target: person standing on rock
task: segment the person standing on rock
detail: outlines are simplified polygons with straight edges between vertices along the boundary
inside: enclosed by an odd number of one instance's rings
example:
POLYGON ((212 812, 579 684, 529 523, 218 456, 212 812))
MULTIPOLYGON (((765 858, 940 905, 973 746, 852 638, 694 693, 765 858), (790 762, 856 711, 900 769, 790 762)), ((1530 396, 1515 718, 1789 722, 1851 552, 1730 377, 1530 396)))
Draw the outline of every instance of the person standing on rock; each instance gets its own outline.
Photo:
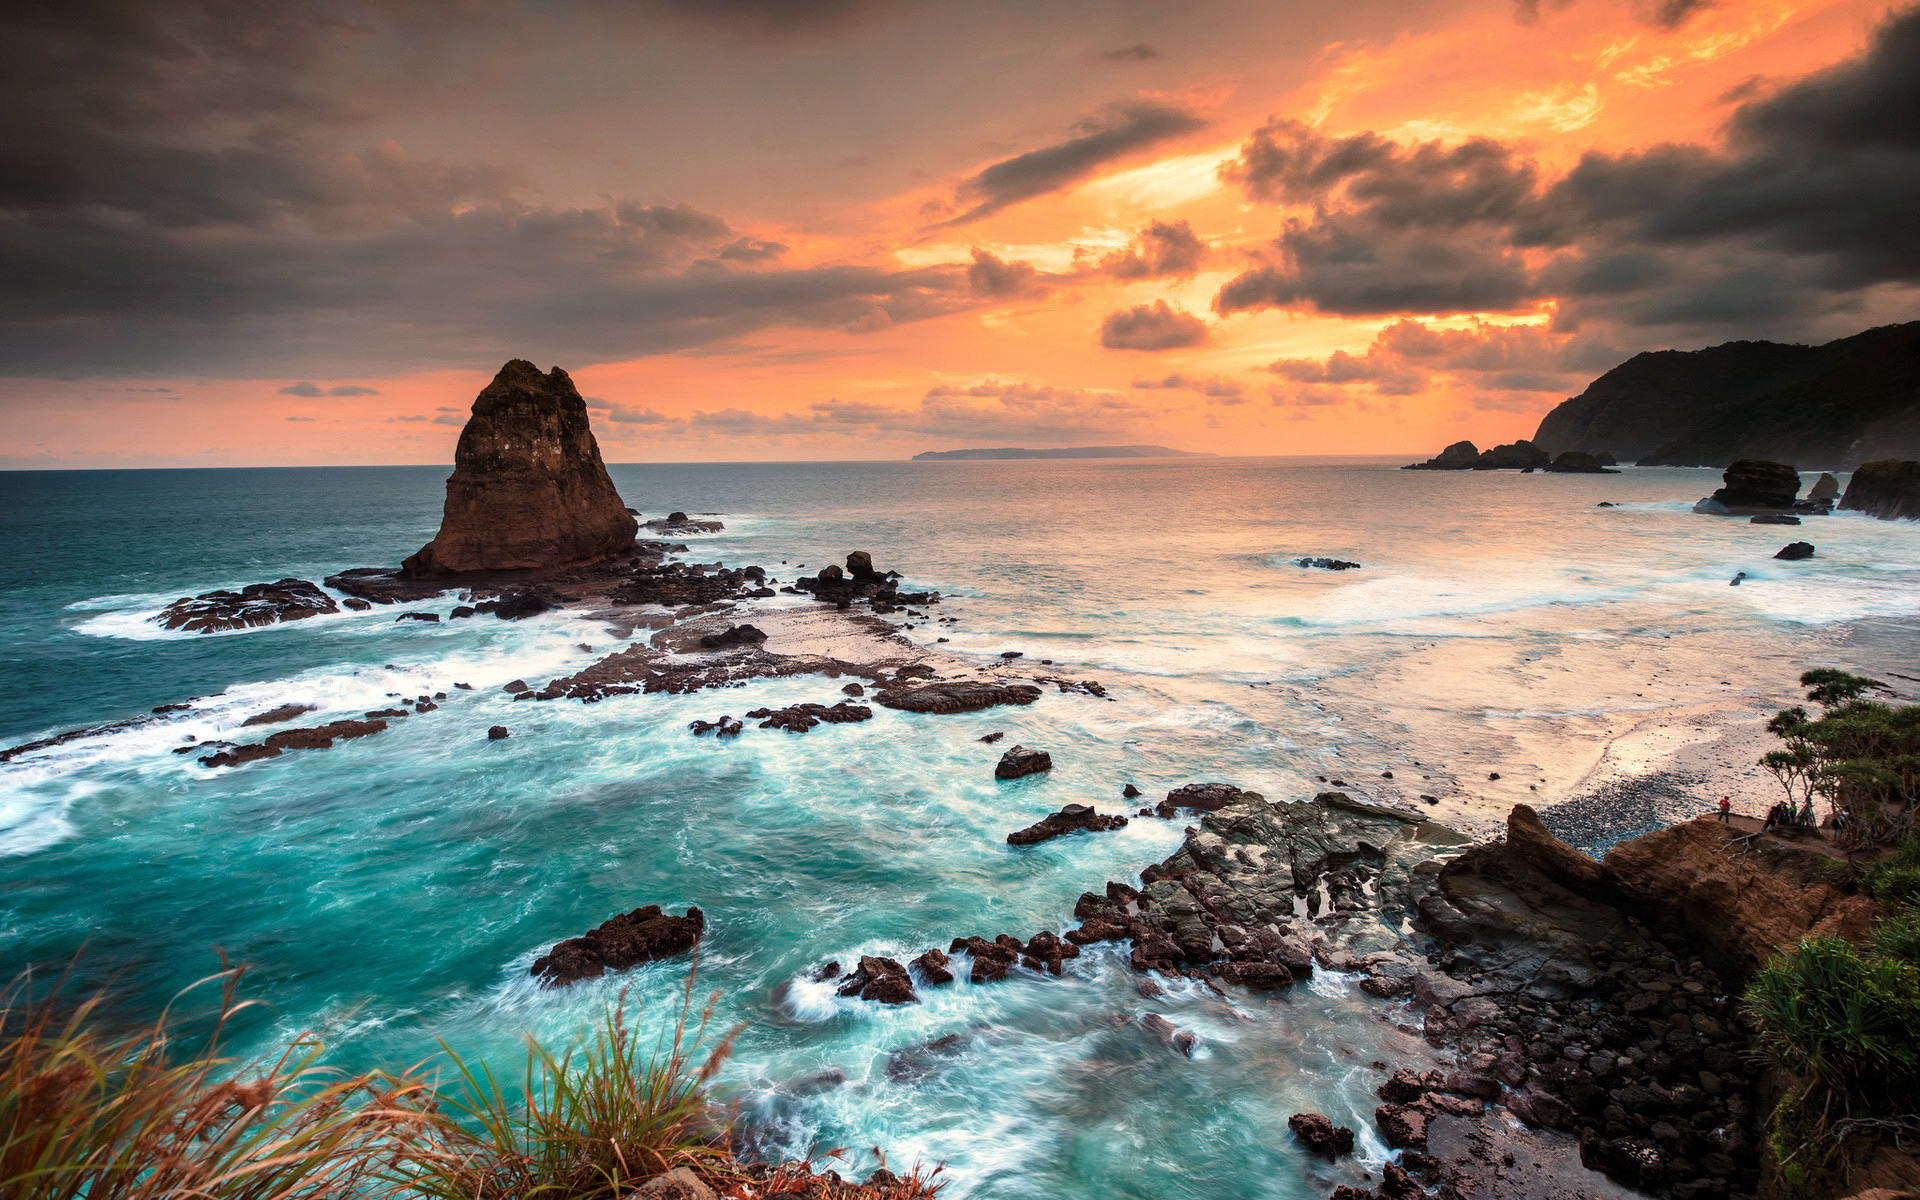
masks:
POLYGON ((1719 821, 1723 824, 1729 823, 1731 805, 1729 796, 1723 796, 1718 803, 1718 809, 1719 821))

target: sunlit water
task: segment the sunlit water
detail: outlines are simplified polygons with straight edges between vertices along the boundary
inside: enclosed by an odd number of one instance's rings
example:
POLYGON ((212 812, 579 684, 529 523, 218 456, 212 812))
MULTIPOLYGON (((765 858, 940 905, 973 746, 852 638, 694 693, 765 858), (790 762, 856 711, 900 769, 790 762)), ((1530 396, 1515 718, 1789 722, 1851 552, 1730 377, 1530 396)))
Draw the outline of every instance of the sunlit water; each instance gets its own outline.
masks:
MULTIPOLYGON (((921 1005, 881 1010, 804 981, 813 965, 870 951, 905 957, 957 935, 1063 929, 1079 892, 1134 875, 1178 846, 1180 824, 1138 820, 1123 831, 1014 850, 1003 836, 1072 800, 1120 810, 1118 790, 1221 778, 1292 800, 1344 769, 1382 799, 1413 802, 1413 742, 1463 720, 1461 738, 1572 740, 1585 722, 1694 699, 1686 684, 1641 683, 1693 644, 1722 677, 1766 671, 1902 636, 1920 607, 1920 527, 1838 514, 1790 531, 1689 514, 1711 472, 1655 469, 1604 477, 1408 473, 1354 460, 615 466, 616 484, 637 509, 723 513, 727 532, 694 540, 691 558, 766 565, 783 580, 859 549, 950 599, 932 612, 960 620, 909 634, 985 660, 1011 648, 1109 686, 1112 699, 1049 693, 1031 708, 948 717, 895 713, 797 736, 755 729, 727 744, 688 736, 686 722, 767 704, 838 699, 837 682, 799 678, 689 696, 514 704, 499 686, 568 673, 615 646, 606 628, 578 616, 395 625, 391 608, 215 637, 165 634, 147 620, 168 600, 206 589, 397 561, 434 532, 444 468, 0 474, 0 746, 203 696, 169 720, 71 743, 0 766, 0 959, 11 968, 78 961, 82 984, 113 982, 128 1015, 146 1015, 225 955, 252 966, 247 993, 268 1003, 246 1029, 253 1042, 322 1025, 347 1065, 411 1064, 446 1041, 511 1068, 521 1034, 577 1035, 622 988, 649 1031, 669 1025, 685 966, 665 963, 561 992, 531 987, 527 966, 549 944, 645 902, 707 911, 700 984, 723 993, 720 1024, 748 1023, 724 1077, 756 1145, 771 1154, 843 1148, 856 1175, 882 1146, 894 1162, 947 1162, 954 1197, 1318 1197, 1334 1177, 1296 1151, 1283 1121, 1305 1107, 1370 1130, 1370 1064, 1416 1053, 1394 1007, 1363 998, 1337 975, 1273 999, 1181 987, 1149 1000, 1111 946, 1070 963, 1067 977, 925 991, 921 1005), (451 699, 379 736, 218 772, 170 750, 284 702, 316 704, 315 723, 439 690, 451 699), (1581 665, 1506 705, 1475 692, 1485 662, 1581 665), (1051 750, 1051 775, 997 784, 982 733, 1051 750), (1138 1024, 1153 1011, 1202 1036, 1194 1061, 1173 1055, 1138 1024), (1802 535, 1820 546, 1812 561, 1777 563, 1772 551, 1802 535), (1301 570, 1308 554, 1360 560, 1357 572, 1301 570)), ((1482 828, 1512 800, 1453 785, 1437 813, 1482 828)))

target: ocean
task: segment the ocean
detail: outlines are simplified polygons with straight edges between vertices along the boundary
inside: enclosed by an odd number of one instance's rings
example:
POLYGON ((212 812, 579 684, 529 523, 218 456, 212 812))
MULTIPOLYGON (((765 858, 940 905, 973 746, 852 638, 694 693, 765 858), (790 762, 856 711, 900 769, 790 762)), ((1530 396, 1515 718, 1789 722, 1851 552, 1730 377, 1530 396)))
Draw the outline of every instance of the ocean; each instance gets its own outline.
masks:
POLYGON ((1071 801, 1130 813, 1119 792, 1219 779, 1292 801, 1335 787, 1488 835, 1522 801, 1587 850, 1705 810, 1720 793, 1763 812, 1776 785, 1755 766, 1767 714, 1799 699, 1793 680, 1813 665, 1865 670, 1909 690, 1920 677, 1920 526, 1837 513, 1788 529, 1691 514, 1715 472, 1634 468, 1609 476, 1403 472, 1378 459, 614 465, 612 478, 635 509, 718 514, 725 532, 688 538, 690 561, 761 564, 784 582, 858 550, 946 599, 905 635, 984 662, 1017 650, 1036 671, 1102 683, 1107 697, 1052 690, 1031 707, 941 717, 892 712, 799 735, 752 727, 732 742, 690 736, 688 722, 766 705, 841 699, 838 680, 800 677, 690 695, 516 704, 501 685, 564 676, 617 647, 606 626, 575 611, 510 622, 396 623, 390 608, 211 636, 162 632, 150 618, 171 599, 221 587, 398 562, 437 528, 445 467, 0 473, 0 747, 192 700, 161 720, 75 739, 0 765, 0 962, 111 988, 117 1013, 141 1019, 227 958, 247 964, 245 1045, 321 1028, 340 1064, 401 1066, 429 1058, 441 1039, 512 1073, 526 1033, 565 1041, 622 996, 644 1030, 671 1025, 687 964, 664 962, 560 991, 533 986, 528 965, 552 943, 648 902, 707 912, 697 988, 719 992, 719 1026, 746 1025, 721 1079, 751 1146, 765 1155, 841 1151, 850 1176, 878 1164, 945 1163, 950 1197, 1317 1197, 1355 1172, 1310 1160, 1285 1133, 1286 1116, 1310 1108, 1363 1131, 1361 1163, 1378 1165, 1368 1067, 1425 1052, 1400 1005, 1366 998, 1338 971, 1274 997, 1176 985, 1146 996, 1116 946, 1092 948, 1061 977, 923 990, 924 1003, 892 1009, 837 997, 808 972, 868 952, 906 958, 961 935, 1065 929, 1078 894, 1124 880, 1178 848, 1184 822, 1137 819, 1122 830, 1013 849, 1004 836, 1071 801), (313 704, 317 723, 443 690, 448 700, 378 736, 220 771, 172 750, 283 703, 313 704), (1001 749, 1016 742, 1050 751, 1054 771, 1008 784, 991 773, 1001 749), (1200 1037, 1193 1059, 1173 1053, 1140 1026, 1154 1012, 1200 1037), (1801 563, 1771 557, 1802 537, 1819 549, 1801 563), (1317 555, 1360 562, 1345 572, 1299 566, 1317 555))

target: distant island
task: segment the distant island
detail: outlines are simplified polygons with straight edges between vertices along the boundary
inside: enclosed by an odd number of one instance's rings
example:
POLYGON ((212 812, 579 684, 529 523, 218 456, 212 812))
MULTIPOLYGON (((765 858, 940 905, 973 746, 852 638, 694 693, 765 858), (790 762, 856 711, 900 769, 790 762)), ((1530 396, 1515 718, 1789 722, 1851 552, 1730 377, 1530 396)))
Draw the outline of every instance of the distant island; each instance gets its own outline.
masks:
POLYGON ((1056 448, 976 448, 940 451, 927 451, 914 455, 912 461, 1118 458, 1213 457, 1203 452, 1190 452, 1154 445, 1124 445, 1056 448))

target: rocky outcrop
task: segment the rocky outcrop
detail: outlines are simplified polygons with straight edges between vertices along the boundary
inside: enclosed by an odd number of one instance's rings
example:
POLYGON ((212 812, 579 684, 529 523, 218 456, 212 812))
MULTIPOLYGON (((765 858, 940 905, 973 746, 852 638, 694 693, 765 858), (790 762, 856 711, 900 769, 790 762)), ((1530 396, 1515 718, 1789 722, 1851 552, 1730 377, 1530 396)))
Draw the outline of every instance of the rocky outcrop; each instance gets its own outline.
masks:
POLYGON ((1361 563, 1328 557, 1303 557, 1296 562, 1300 568, 1339 571, 1361 568, 1361 563))
POLYGON ((698 907, 690 907, 683 917, 666 914, 659 905, 649 905, 612 918, 585 935, 560 942, 533 963, 529 972, 546 986, 556 987, 687 952, 697 944, 704 932, 704 915, 698 907))
POLYGON ((318 726, 284 731, 271 735, 261 743, 220 748, 199 760, 201 764, 210 767, 228 767, 279 756, 289 750, 331 748, 336 741, 365 737, 385 731, 389 727, 384 719, 356 720, 349 719, 318 726))
POLYGON ((1309 1153, 1330 1160, 1353 1152, 1355 1142, 1355 1130, 1344 1126, 1337 1126, 1323 1114, 1309 1112, 1293 1114, 1288 1121, 1288 1127, 1309 1153))
POLYGON ((899 684, 879 691, 874 698, 883 706, 903 711, 933 714, 951 714, 977 711, 1002 705, 1029 705, 1042 695, 1039 688, 1028 685, 978 681, 947 681, 922 684, 899 684))
POLYGON ((276 582, 249 585, 237 592, 218 590, 174 601, 152 619, 165 629, 200 633, 222 632, 304 619, 340 611, 336 601, 313 583, 297 578, 286 578, 276 582))
POLYGON ((427 578, 486 572, 538 570, 609 560, 633 550, 638 527, 609 478, 590 427, 585 402, 564 370, 556 367, 544 376, 531 362, 510 360, 476 399, 456 449, 454 471, 448 480, 442 525, 435 538, 401 565, 406 577, 427 578))
POLYGON ((1627 906, 1654 928, 1698 945, 1727 972, 1741 978, 1810 934, 1829 934, 1850 939, 1860 939, 1882 910, 1870 899, 1856 892, 1818 838, 1804 843, 1768 836, 1739 845, 1736 832, 1708 816, 1618 844, 1602 861, 1604 872, 1627 906))
POLYGON ((1472 441, 1462 440, 1448 446, 1438 455, 1422 463, 1410 464, 1401 469, 1414 470, 1464 470, 1472 468, 1480 456, 1480 451, 1472 441))
POLYGON ((890 1005, 913 1003, 918 1000, 911 977, 906 968, 895 959, 871 956, 861 956, 855 969, 838 988, 838 994, 890 1005))
POLYGON ((1793 466, 1764 460, 1741 459, 1732 463, 1723 473, 1724 485, 1696 507, 1695 511, 1706 511, 1739 515, 1793 509, 1800 487, 1799 474, 1793 466))
POLYGON ((1032 749, 1017 744, 1003 753, 995 768, 995 777, 1003 781, 1019 779, 1031 775, 1051 771, 1053 765, 1049 752, 1032 749))
POLYGON ((1552 457, 1529 440, 1522 439, 1513 443, 1496 446, 1484 451, 1477 451, 1472 441, 1464 441, 1451 444, 1439 455, 1422 463, 1410 464, 1402 469, 1421 470, 1496 470, 1502 469, 1533 470, 1549 467, 1552 457))
MULTIPOLYGON (((790 733, 805 733, 820 724, 847 724, 870 720, 874 714, 870 707, 842 701, 830 706, 814 703, 796 704, 779 709, 759 708, 746 713, 746 718, 759 720, 763 729, 782 729, 790 733)), ((738 731, 737 723, 731 730, 724 728, 727 718, 723 717, 719 728, 712 729, 718 737, 736 736, 738 731)), ((707 732, 706 728, 694 728, 696 734, 707 732)))
POLYGON ((765 632, 750 624, 730 626, 722 632, 700 636, 699 646, 704 649, 715 649, 746 645, 759 645, 765 643, 767 639, 765 632))
POLYGON ((1638 355, 1596 379, 1583 394, 1558 406, 1543 419, 1533 440, 1551 451, 1611 449, 1643 465, 1721 466, 1740 458, 1790 460, 1824 469, 1845 469, 1868 457, 1920 457, 1920 321, 1870 330, 1820 347, 1740 341, 1691 352, 1669 350, 1638 355))
POLYGON ((1204 812, 1217 811, 1227 805, 1253 793, 1248 793, 1234 785, 1214 782, 1183 785, 1171 790, 1156 807, 1155 815, 1169 819, 1182 809, 1204 812))
POLYGON ((1920 519, 1920 462, 1886 459, 1861 464, 1854 472, 1839 505, 1842 510, 1855 511, 1883 519, 1920 519))
POLYGON ((671 535, 718 533, 724 531, 724 523, 718 520, 690 518, 684 511, 673 511, 666 517, 645 522, 642 527, 652 532, 671 535))
POLYGON ((812 576, 804 576, 795 580, 791 590, 797 593, 810 593, 817 599, 844 608, 864 599, 876 613, 891 613, 909 605, 938 603, 941 597, 935 592, 899 592, 899 574, 893 571, 883 572, 876 569, 868 552, 854 551, 847 556, 845 567, 830 564, 812 576))
POLYGON ((1831 508, 1839 499, 1841 492, 1837 479, 1832 473, 1823 472, 1808 491, 1807 499, 1817 504, 1823 504, 1831 508))
POLYGON ((1068 834, 1079 832, 1105 832, 1125 827, 1129 823, 1125 816, 1101 814, 1088 805, 1069 804, 1033 825, 1008 835, 1006 841, 1012 846, 1030 846, 1068 834))
POLYGON ((1806 559, 1814 556, 1816 549, 1812 543, 1801 541, 1796 541, 1786 545, 1773 556, 1777 560, 1797 561, 1806 559))
POLYGON ((1612 460, 1609 454, 1605 462, 1598 456, 1580 451, 1570 450, 1557 455, 1546 468, 1549 472, 1560 473, 1586 473, 1590 474, 1611 473, 1621 473, 1607 465, 1612 460))

